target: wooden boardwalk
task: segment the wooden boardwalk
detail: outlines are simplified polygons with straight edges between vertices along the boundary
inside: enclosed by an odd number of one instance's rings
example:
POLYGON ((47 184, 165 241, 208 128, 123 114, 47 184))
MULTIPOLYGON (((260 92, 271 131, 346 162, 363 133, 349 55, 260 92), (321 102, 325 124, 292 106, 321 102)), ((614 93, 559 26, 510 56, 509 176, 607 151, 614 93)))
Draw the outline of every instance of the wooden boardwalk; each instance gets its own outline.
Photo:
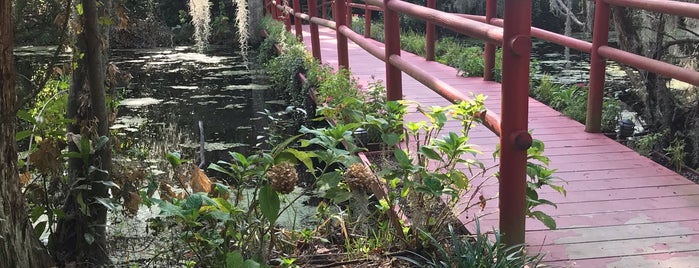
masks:
MULTIPOLYGON (((545 263, 557 267, 699 267, 699 186, 601 134, 585 133, 583 125, 530 98, 529 103, 529 126, 535 138, 543 141, 546 146, 545 154, 551 158, 551 167, 558 169, 556 175, 566 180, 568 195, 564 197, 548 189, 543 190, 542 196, 558 204, 558 209, 549 207, 542 209, 557 220, 558 230, 549 230, 536 220, 527 219, 526 241, 530 252, 545 253, 545 263)), ((435 62, 428 62, 418 56, 403 51, 402 56, 454 87, 468 93, 487 95, 486 107, 500 114, 500 84, 476 78, 464 78, 457 75, 455 69, 435 62)), ((385 64, 349 41, 350 69, 355 77, 363 84, 385 79, 385 64)), ((425 105, 449 105, 448 101, 403 73, 403 89, 404 99, 417 101, 425 105)), ((471 132, 470 142, 479 145, 484 154, 482 160, 487 164, 494 164, 491 155, 499 138, 483 127, 478 127, 471 132)), ((334 30, 321 27, 321 47, 323 62, 338 68, 334 30)), ((497 213, 481 219, 482 230, 497 225, 497 213)), ((488 203, 485 212, 497 211, 497 200, 488 203)), ((308 27, 304 25, 304 42, 310 51, 308 27)), ((406 120, 422 120, 420 113, 410 113, 406 120)), ((487 193, 496 194, 497 188, 494 184, 485 188, 487 193)), ((459 130, 458 125, 451 125, 447 129, 459 130)), ((472 215, 460 215, 461 218, 472 217, 474 212, 468 212, 472 215)))

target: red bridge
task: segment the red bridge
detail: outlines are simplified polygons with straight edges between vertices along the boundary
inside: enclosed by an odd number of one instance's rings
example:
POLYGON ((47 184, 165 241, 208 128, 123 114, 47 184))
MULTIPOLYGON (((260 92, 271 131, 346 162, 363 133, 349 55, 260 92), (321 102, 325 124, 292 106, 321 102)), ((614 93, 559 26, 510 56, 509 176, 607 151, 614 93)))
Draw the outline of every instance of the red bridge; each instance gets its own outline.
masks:
MULTIPOLYGON (((294 15, 294 31, 316 58, 337 68, 347 68, 364 84, 380 79, 385 81, 389 99, 415 100, 426 105, 445 105, 465 98, 472 93, 488 95, 484 126, 470 132, 470 142, 480 145, 486 156, 495 149, 495 144, 501 144, 501 156, 499 162, 500 182, 485 188, 486 192, 498 194, 499 200, 488 204, 481 222, 482 228, 498 227, 504 234, 505 244, 527 243, 530 252, 545 253, 545 262, 554 266, 573 267, 699 267, 699 186, 599 133, 600 126, 606 59, 612 60, 699 86, 699 72, 643 57, 607 46, 610 5, 624 6, 699 19, 699 4, 665 0, 596 0, 594 40, 590 43, 531 27, 531 0, 504 0, 504 19, 495 18, 496 0, 487 0, 485 16, 459 15, 434 10, 435 0, 427 0, 427 8, 398 0, 365 0, 364 4, 349 3, 345 0, 334 0, 333 14, 352 14, 347 10, 352 7, 383 12, 386 44, 380 43, 355 33, 347 26, 348 16, 337 16, 331 21, 318 16, 316 0, 308 0, 308 14, 303 13, 299 0, 293 0, 293 9, 267 0, 267 12, 280 19, 282 10, 294 15), (586 126, 578 123, 528 96, 531 37, 539 38, 591 54, 587 118, 586 126), (532 128, 534 137, 546 143, 546 152, 557 175, 568 181, 566 198, 551 190, 542 192, 541 196, 558 204, 558 208, 543 209, 557 221, 558 229, 550 230, 537 221, 525 218, 526 149, 531 139, 528 132, 532 128), (466 78, 458 76, 456 69, 428 60, 434 58, 434 24, 485 41, 485 78, 466 78), (400 50, 398 17, 400 13, 425 20, 427 24, 427 57, 423 58, 400 50), (494 62, 495 45, 503 47, 502 84, 489 81, 494 62)), ((408 114, 407 119, 423 120, 422 114, 408 114)), ((462 127, 454 125, 445 129, 457 131, 462 127)), ((291 28, 291 20, 287 19, 287 29, 291 28)), ((475 215, 459 215, 462 219, 475 215)))

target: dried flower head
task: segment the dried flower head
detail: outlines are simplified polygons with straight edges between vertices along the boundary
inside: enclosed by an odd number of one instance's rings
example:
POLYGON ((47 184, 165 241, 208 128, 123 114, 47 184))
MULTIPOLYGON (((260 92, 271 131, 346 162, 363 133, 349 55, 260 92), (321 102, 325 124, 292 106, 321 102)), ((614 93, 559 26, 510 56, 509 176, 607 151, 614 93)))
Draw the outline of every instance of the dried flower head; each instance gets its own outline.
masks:
POLYGON ((374 178, 372 173, 367 167, 360 163, 355 163, 348 168, 345 173, 345 183, 353 190, 369 190, 374 178))
POLYGON ((295 187, 296 183, 298 179, 298 175, 294 165, 288 162, 282 162, 271 167, 266 173, 271 185, 272 189, 278 192, 283 194, 287 194, 293 191, 295 187))

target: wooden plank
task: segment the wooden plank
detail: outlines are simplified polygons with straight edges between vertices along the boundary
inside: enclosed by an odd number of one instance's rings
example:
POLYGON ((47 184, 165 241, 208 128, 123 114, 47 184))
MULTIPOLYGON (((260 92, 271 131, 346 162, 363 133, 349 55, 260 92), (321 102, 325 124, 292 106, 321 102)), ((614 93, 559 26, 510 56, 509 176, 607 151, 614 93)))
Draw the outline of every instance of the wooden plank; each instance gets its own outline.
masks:
MULTIPOLYGON (((583 125, 568 118, 538 101, 529 99, 529 128, 534 130, 533 137, 545 141, 546 149, 545 154, 551 158, 551 166, 558 169, 556 175, 567 180, 568 197, 563 197, 550 190, 543 190, 540 196, 558 202, 558 208, 548 207, 540 208, 556 219, 559 229, 552 232, 536 220, 527 219, 527 241, 531 251, 538 249, 548 253, 547 262, 556 265, 570 265, 578 267, 699 267, 699 186, 600 134, 585 133, 583 125)), ((458 76, 456 69, 433 62, 428 62, 418 56, 403 52, 402 57, 430 70, 432 74, 462 92, 487 95, 486 107, 499 114, 501 86, 497 83, 484 81, 480 78, 466 78, 458 76)), ((383 67, 384 63, 350 43, 350 66, 362 85, 384 79, 383 67)), ((405 99, 420 101, 424 106, 449 104, 446 100, 408 76, 403 74, 405 99)), ((470 142, 477 144, 484 153, 476 157, 489 166, 498 164, 491 155, 500 139, 480 125, 470 131, 470 142)), ((481 222, 483 231, 497 225, 497 199, 487 202, 485 211, 474 210, 460 214, 458 218, 467 223, 476 215, 482 215, 481 222)), ((323 59, 333 67, 337 64, 333 30, 321 28, 323 59)), ((488 198, 497 194, 497 181, 491 177, 483 191, 488 198)), ((411 109, 405 120, 425 120, 424 116, 411 109)), ((443 132, 462 130, 458 122, 449 122, 443 132)), ((473 183, 481 182, 486 177, 475 177, 473 183)), ((303 37, 309 38, 306 30, 303 37)), ((496 170, 490 170, 487 176, 496 170)))

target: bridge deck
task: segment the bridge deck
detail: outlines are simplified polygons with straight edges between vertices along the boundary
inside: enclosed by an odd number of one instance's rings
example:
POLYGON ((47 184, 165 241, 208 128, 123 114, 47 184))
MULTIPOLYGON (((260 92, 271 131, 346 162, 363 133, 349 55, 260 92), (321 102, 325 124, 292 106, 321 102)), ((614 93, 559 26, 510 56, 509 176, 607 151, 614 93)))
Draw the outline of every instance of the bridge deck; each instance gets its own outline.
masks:
MULTIPOLYGON (((601 134, 585 133, 583 125, 530 98, 529 125, 535 138, 543 141, 546 146, 545 154, 551 158, 551 167, 558 169, 556 175, 566 180, 567 197, 547 189, 540 195, 558 204, 558 208, 542 209, 557 220, 558 230, 549 230, 539 222, 528 218, 526 240, 530 252, 545 253, 545 262, 555 267, 699 267, 699 186, 601 134)), ((429 62, 411 53, 403 52, 402 56, 409 61, 415 63, 452 86, 465 92, 487 95, 486 107, 500 114, 500 84, 476 78, 466 78, 458 76, 455 69, 435 62, 429 62)), ((349 41, 350 68, 354 76, 363 84, 385 79, 385 64, 349 41)), ((417 101, 425 105, 449 105, 447 101, 407 75, 403 73, 403 93, 405 99, 417 101)), ((487 164, 494 164, 491 155, 498 138, 483 126, 471 131, 471 143, 478 144, 484 153, 482 160, 487 164)), ((337 68, 337 56, 334 30, 321 27, 321 47, 323 62, 337 68)), ((480 219, 484 231, 497 224, 497 212, 480 219)), ((486 212, 497 211, 497 199, 487 203, 486 212)), ((493 183, 485 188, 485 193, 496 194, 498 186, 493 183)), ((310 51, 308 26, 304 26, 304 42, 310 51)), ((407 116, 407 120, 424 120, 415 111, 407 116)), ((451 125, 448 129, 458 130, 458 125, 451 125)), ((459 215, 463 219, 469 215, 459 215)))

